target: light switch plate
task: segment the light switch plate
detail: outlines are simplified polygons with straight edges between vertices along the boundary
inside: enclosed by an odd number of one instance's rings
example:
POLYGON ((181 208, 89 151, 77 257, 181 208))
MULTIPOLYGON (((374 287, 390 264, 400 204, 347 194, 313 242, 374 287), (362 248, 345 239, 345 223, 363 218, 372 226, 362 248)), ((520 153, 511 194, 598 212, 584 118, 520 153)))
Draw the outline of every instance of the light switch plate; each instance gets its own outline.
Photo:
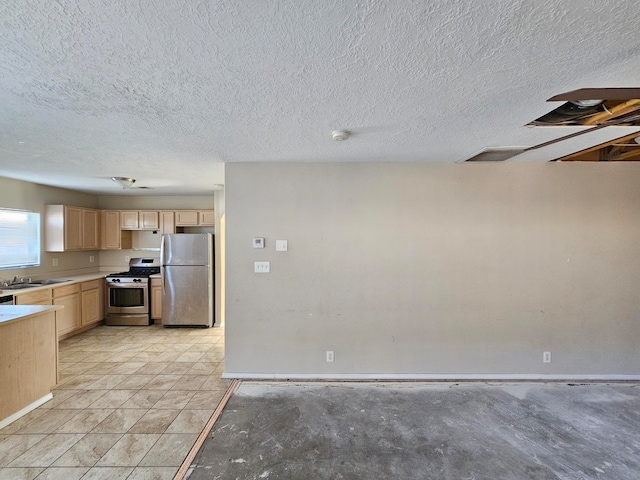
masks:
POLYGON ((287 251, 288 249, 288 244, 287 240, 276 240, 276 251, 287 251))
POLYGON ((270 273, 270 262, 254 262, 254 273, 270 273))

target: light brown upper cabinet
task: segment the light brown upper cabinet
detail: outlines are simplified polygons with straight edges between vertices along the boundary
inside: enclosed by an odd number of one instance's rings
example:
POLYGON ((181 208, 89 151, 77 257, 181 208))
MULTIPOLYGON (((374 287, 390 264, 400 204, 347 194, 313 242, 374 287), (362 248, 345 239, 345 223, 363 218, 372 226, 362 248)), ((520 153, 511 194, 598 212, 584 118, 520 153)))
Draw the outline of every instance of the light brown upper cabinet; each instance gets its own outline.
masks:
POLYGON ((86 209, 82 209, 82 249, 87 250, 95 250, 99 249, 100 237, 99 210, 84 208, 86 209))
POLYGON ((199 221, 199 225, 204 226, 214 226, 215 222, 215 219, 214 210, 200 210, 199 212, 198 210, 199 221))
POLYGON ((132 246, 132 238, 131 231, 121 229, 120 210, 103 210, 101 213, 101 235, 100 250, 109 250, 130 249, 132 246))
POLYGON ((175 211, 160 211, 160 234, 172 234, 176 233, 175 224, 175 211))
POLYGON ((176 210, 175 213, 175 222, 176 226, 198 226, 198 211, 194 210, 176 210))
POLYGON ((177 227, 200 226, 214 226, 214 210, 175 210, 175 224, 177 227))
POLYGON ((45 250, 51 252, 57 252, 87 250, 98 250, 100 237, 99 224, 99 210, 65 205, 45 205, 45 250))
POLYGON ((155 230, 159 229, 159 212, 157 211, 135 210, 137 211, 120 211, 121 229, 126 230, 155 230))

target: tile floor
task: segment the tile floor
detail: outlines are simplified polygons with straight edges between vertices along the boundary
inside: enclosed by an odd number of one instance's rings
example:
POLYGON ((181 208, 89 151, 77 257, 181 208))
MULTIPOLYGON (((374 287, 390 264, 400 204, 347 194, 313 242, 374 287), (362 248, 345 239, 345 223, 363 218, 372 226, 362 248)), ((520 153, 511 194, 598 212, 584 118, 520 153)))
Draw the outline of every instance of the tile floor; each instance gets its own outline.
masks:
POLYGON ((0 480, 44 480, 57 479, 113 480, 172 479, 224 394, 231 381, 221 379, 224 357, 224 328, 196 329, 165 328, 154 325, 147 327, 127 327, 101 326, 60 342, 59 359, 59 383, 53 391, 54 398, 0 431, 0 480))

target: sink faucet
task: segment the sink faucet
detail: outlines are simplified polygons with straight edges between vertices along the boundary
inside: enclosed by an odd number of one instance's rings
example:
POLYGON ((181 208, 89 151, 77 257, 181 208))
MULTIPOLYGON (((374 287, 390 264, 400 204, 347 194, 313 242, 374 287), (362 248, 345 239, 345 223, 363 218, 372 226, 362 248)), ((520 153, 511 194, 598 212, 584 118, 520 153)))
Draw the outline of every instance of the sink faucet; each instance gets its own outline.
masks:
POLYGON ((14 276, 13 280, 12 281, 9 285, 12 285, 25 283, 29 283, 31 282, 31 278, 20 277, 14 276))

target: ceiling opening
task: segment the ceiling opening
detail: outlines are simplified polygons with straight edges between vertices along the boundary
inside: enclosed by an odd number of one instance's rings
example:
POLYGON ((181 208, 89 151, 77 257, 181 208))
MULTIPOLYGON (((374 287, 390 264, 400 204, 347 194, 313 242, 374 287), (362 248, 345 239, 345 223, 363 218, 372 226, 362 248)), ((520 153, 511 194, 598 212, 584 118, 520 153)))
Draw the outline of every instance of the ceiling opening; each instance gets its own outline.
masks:
POLYGON ((640 161, 640 134, 636 132, 632 134, 617 138, 611 141, 553 160, 555 161, 589 161, 593 162, 614 161, 640 161))
POLYGON ((632 88, 587 88, 556 95, 547 101, 566 101, 562 105, 529 123, 530 126, 568 126, 572 125, 593 126, 615 125, 624 126, 640 126, 640 89, 632 88))
MULTIPOLYGON (((640 88, 584 88, 560 94, 548 99, 548 101, 565 101, 559 107, 529 123, 528 126, 584 126, 588 128, 536 145, 526 148, 527 151, 544 147, 597 130, 608 127, 622 126, 640 127, 640 88)), ((552 159, 549 161, 640 161, 640 133, 636 131, 601 144, 589 147, 562 157, 552 159)))
POLYGON ((477 154, 463 161, 466 162, 502 162, 522 153, 525 151, 525 147, 504 147, 502 148, 486 148, 477 154))

